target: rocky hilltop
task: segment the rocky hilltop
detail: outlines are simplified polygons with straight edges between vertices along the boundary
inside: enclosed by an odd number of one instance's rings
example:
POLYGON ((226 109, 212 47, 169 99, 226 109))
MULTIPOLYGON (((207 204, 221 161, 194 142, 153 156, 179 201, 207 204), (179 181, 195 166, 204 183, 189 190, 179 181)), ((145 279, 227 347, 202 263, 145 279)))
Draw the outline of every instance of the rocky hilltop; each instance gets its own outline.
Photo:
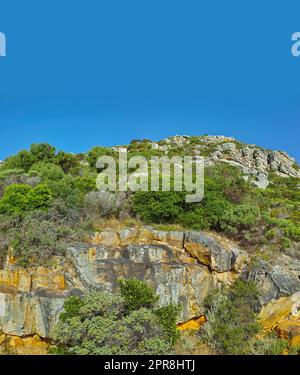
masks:
POLYGON ((257 186, 264 189, 269 185, 268 177, 271 172, 283 177, 300 177, 300 171, 295 159, 282 151, 274 151, 262 148, 255 145, 248 145, 241 142, 232 137, 220 136, 203 136, 199 137, 179 136, 174 136, 159 142, 151 142, 151 148, 154 150, 160 150, 167 154, 169 150, 173 150, 174 146, 188 150, 194 155, 204 155, 206 158, 206 165, 213 165, 218 162, 223 162, 237 167, 241 169, 246 179, 250 179, 257 186))

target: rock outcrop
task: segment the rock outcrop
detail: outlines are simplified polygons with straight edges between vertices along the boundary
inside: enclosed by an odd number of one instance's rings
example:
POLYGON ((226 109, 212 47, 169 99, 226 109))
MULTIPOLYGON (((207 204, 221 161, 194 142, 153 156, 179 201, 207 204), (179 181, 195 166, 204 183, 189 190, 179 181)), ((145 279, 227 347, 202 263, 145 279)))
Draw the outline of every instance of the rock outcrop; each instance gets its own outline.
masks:
POLYGON ((278 333, 279 337, 289 340, 292 346, 300 345, 300 292, 298 292, 289 297, 282 297, 269 303, 269 304, 263 307, 259 315, 260 321, 262 325, 267 332, 274 330, 278 333))
POLYGON ((29 270, 25 270, 12 265, 7 265, 5 269, 0 271, 0 331, 8 335, 23 337, 37 335, 43 338, 51 338, 52 334, 52 330, 63 307, 64 299, 70 295, 76 293, 75 289, 67 287, 64 270, 60 269, 47 269, 40 267, 36 269, 29 270))
POLYGON ((68 250, 68 257, 72 262, 78 278, 82 283, 84 289, 98 289, 103 291, 112 292, 116 291, 116 280, 121 277, 126 278, 135 278, 144 280, 155 289, 160 298, 161 304, 175 303, 179 303, 183 305, 182 319, 186 320, 198 314, 201 310, 202 304, 204 299, 210 290, 214 288, 215 284, 214 278, 206 267, 195 262, 185 263, 182 254, 175 254, 169 247, 162 245, 131 245, 118 249, 101 246, 90 247, 73 247, 68 250))
MULTIPOLYGON (((267 306, 261 316, 266 322, 270 322, 271 309, 268 304, 279 298, 290 298, 294 301, 300 289, 299 273, 300 266, 286 257, 279 264, 271 265, 261 261, 254 267, 249 267, 248 255, 234 243, 213 233, 197 232, 161 231, 148 227, 115 229, 108 228, 94 235, 88 243, 79 243, 67 249, 66 257, 56 257, 53 262, 57 265, 47 269, 42 267, 25 270, 15 265, 14 259, 8 259, 4 269, 0 271, 0 331, 5 335, 3 340, 26 352, 29 343, 36 342, 43 351, 47 340, 52 338, 54 327, 63 308, 65 298, 71 295, 81 295, 87 291, 96 289, 109 292, 117 291, 117 278, 135 278, 144 280, 154 288, 162 305, 171 303, 183 305, 179 323, 179 329, 199 329, 205 321, 203 302, 208 293, 223 284, 232 284, 239 275, 250 280, 255 280, 263 293, 260 302, 261 306, 267 306)), ((292 321, 291 326, 286 323, 267 323, 283 335, 296 336, 298 321, 288 316, 288 321, 292 321)))
POLYGON ((269 262, 263 261, 262 260, 252 267, 244 270, 245 272, 244 277, 249 280, 255 281, 257 284, 261 293, 259 298, 261 306, 263 306, 271 301, 284 296, 289 296, 299 291, 300 291, 300 261, 289 258, 285 256, 278 259, 275 265, 273 265, 269 262))
POLYGON ((281 151, 273 151, 254 145, 248 145, 241 142, 232 137, 220 136, 205 136, 193 137, 176 135, 165 139, 159 143, 152 142, 151 146, 153 150, 160 150, 167 154, 169 150, 175 147, 186 149, 186 155, 204 155, 206 165, 210 166, 220 162, 226 163, 237 167, 242 170, 245 179, 250 181, 259 188, 265 189, 269 184, 269 174, 274 173, 282 177, 300 177, 300 170, 294 158, 290 156, 285 152, 281 151))

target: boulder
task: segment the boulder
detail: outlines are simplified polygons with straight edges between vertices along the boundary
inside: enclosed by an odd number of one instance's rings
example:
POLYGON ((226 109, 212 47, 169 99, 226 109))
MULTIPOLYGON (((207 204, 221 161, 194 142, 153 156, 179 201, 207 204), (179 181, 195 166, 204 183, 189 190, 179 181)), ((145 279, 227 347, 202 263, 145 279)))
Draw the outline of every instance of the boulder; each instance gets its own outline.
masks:
POLYGON ((224 152, 235 152, 236 150, 236 144, 232 142, 228 142, 221 144, 217 149, 224 152))
POLYGON ((222 244, 218 241, 212 237, 202 232, 187 232, 185 238, 184 247, 189 254, 197 259, 199 263, 209 266, 213 270, 217 272, 223 272, 230 271, 234 266, 236 259, 238 255, 238 249, 234 249, 222 244))
POLYGON ((244 275, 247 280, 251 280, 256 282, 258 286, 261 293, 259 299, 261 306, 265 305, 271 301, 279 298, 285 296, 289 296, 299 291, 300 291, 300 282, 299 278, 297 274, 292 268, 282 265, 277 264, 273 265, 265 261, 261 260, 258 264, 250 269, 246 269, 244 275))
POLYGON ((266 332, 270 331, 275 330, 280 337, 290 341, 291 345, 295 346, 300 344, 300 311, 299 313, 300 305, 300 291, 288 297, 282 297, 275 301, 271 302, 264 307, 262 309, 259 315, 260 322, 266 332))

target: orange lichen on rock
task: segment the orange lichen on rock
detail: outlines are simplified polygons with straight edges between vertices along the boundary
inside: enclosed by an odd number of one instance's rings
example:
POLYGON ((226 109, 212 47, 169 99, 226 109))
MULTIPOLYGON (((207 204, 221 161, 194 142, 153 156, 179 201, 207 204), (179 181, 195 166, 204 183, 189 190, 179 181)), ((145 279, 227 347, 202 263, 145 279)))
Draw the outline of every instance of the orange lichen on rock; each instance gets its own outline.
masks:
POLYGON ((24 344, 22 338, 17 336, 13 336, 9 338, 9 347, 14 348, 20 347, 25 345, 24 344))
POLYGON ((37 270, 32 272, 32 289, 37 289, 42 288, 47 290, 56 291, 65 290, 66 288, 66 284, 65 279, 64 272, 57 270, 48 269, 43 267, 38 267, 37 270))
POLYGON ((95 247, 91 247, 88 251, 88 258, 90 263, 94 263, 96 260, 97 251, 95 247))
POLYGON ((300 344, 300 315, 299 311, 300 305, 300 293, 297 293, 289 297, 283 297, 275 301, 270 302, 267 306, 263 307, 259 315, 260 321, 266 333, 273 330, 278 334, 278 336, 289 341, 292 347, 300 344))
POLYGON ((31 288, 31 279, 30 274, 26 271, 22 269, 17 269, 15 270, 0 270, 0 286, 11 287, 23 292, 29 292, 31 288))
POLYGON ((290 341, 291 346, 296 346, 300 345, 300 320, 295 321, 291 320, 284 320, 276 327, 276 331, 279 337, 290 341))
POLYGON ((186 322, 180 323, 177 326, 178 330, 182 331, 189 330, 199 330, 206 321, 206 320, 205 316, 199 316, 201 317, 196 317, 191 319, 186 322))
POLYGON ((37 335, 24 337, 5 335, 7 334, 0 334, 0 347, 5 348, 4 351, 2 349, 1 352, 3 354, 7 354, 28 355, 44 355, 48 354, 49 341, 43 339, 37 335))

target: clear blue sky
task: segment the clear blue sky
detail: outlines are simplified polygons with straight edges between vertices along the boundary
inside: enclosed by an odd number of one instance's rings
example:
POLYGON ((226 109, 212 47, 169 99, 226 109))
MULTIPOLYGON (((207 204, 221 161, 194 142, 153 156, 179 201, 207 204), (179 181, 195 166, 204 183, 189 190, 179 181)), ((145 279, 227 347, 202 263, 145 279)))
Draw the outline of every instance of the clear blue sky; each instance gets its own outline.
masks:
POLYGON ((300 115, 300 58, 293 58, 290 52, 292 32, 300 31, 300 1, 234 0, 189 0, 183 1, 151 0, 87 0, 83 1, 51 0, 0 0, 0 31, 7 34, 7 58, 0 58, 0 159, 29 146, 32 142, 47 141, 66 151, 82 152, 97 144, 107 145, 127 143, 131 138, 146 138, 157 139, 176 134, 222 134, 235 136, 243 141, 277 149, 283 149, 300 159, 299 137, 300 115))

